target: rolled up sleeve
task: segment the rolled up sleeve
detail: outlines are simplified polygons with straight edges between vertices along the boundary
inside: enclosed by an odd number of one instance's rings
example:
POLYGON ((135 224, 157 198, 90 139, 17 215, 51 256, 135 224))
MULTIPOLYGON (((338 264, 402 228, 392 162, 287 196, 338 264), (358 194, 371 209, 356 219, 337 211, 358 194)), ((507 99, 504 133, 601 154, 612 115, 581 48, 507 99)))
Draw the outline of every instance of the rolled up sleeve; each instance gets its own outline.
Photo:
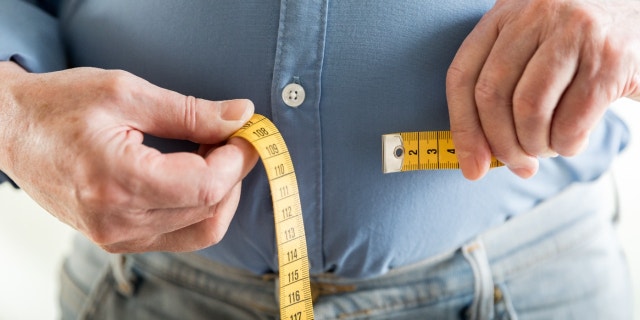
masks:
POLYGON ((0 2, 0 61, 11 60, 19 64, 29 72, 39 73, 60 70, 66 67, 66 62, 63 45, 60 38, 57 19, 35 5, 28 2, 17 0, 5 0, 0 2))
POLYGON ((8 182, 16 188, 19 188, 17 184, 16 184, 8 177, 4 173, 0 171, 0 184, 5 183, 3 182, 8 182))

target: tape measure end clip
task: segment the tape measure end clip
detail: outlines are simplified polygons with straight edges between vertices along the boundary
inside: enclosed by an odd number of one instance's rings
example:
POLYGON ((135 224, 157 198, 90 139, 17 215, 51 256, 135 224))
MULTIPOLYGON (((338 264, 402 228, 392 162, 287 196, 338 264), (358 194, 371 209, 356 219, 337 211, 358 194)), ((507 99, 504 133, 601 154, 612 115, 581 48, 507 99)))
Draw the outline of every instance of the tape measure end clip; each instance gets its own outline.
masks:
POLYGON ((401 172, 405 153, 402 138, 400 134, 396 133, 392 134, 388 134, 382 135, 382 170, 384 174, 388 173, 401 172))

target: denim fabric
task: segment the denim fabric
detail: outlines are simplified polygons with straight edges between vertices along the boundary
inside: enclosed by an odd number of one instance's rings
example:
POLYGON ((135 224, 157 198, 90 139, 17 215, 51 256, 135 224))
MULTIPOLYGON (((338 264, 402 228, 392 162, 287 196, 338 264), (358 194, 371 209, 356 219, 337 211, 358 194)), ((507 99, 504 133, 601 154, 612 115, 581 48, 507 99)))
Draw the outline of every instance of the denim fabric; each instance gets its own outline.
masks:
MULTIPOLYGON (((612 181, 606 176, 594 182, 577 184, 564 192, 500 226, 486 232, 460 248, 412 265, 392 270, 384 275, 368 279, 346 279, 327 274, 313 276, 314 291, 318 296, 314 306, 317 319, 631 319, 631 292, 625 258, 617 241, 612 220, 617 210, 612 181)), ((208 260, 197 254, 152 253, 110 257, 82 238, 77 238, 74 253, 67 260, 63 268, 61 303, 64 319, 276 319, 278 315, 275 274, 255 275, 208 260)))

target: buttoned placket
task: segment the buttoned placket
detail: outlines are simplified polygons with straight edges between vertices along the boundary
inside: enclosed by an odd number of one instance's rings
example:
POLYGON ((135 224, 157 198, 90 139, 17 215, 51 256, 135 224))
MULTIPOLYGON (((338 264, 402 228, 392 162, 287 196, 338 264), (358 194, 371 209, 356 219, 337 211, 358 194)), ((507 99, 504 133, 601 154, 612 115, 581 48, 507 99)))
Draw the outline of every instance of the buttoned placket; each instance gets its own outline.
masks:
POLYGON ((322 149, 320 106, 321 81, 327 20, 328 0, 322 1, 293 1, 281 0, 278 35, 272 85, 272 119, 281 132, 289 148, 296 173, 300 192, 311 272, 320 272, 323 266, 322 237, 322 149))

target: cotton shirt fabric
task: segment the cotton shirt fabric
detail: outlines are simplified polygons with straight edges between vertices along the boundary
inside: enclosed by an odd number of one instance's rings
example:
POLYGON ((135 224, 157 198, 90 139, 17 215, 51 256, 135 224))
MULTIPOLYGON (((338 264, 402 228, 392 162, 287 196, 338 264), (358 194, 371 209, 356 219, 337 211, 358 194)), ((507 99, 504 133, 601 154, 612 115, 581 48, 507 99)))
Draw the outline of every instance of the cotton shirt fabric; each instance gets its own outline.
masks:
MULTIPOLYGON (((541 159, 539 173, 529 180, 520 179, 505 168, 492 169, 482 181, 466 181, 460 171, 429 171, 382 174, 380 135, 394 132, 450 129, 445 91, 446 72, 460 44, 485 12, 493 6, 493 1, 305 1, 172 1, 130 0, 42 1, 36 4, 15 0, 0 2, 0 60, 14 60, 31 72, 45 72, 79 66, 126 70, 157 85, 185 94, 212 100, 247 98, 254 102, 257 113, 264 114, 277 125, 289 147, 299 185, 312 274, 331 273, 341 277, 367 278, 452 250, 478 234, 528 210, 576 182, 594 180, 607 170, 614 157, 628 144, 628 128, 612 113, 608 112, 592 133, 588 148, 577 157, 541 159), (305 98, 299 107, 289 107, 282 97, 282 90, 292 82, 304 88, 305 98)), ((271 197, 263 166, 258 164, 245 180, 239 207, 223 241, 198 253, 212 260, 259 274, 278 272, 271 197)), ((195 150, 193 143, 148 137, 144 142, 166 152, 195 150)))

